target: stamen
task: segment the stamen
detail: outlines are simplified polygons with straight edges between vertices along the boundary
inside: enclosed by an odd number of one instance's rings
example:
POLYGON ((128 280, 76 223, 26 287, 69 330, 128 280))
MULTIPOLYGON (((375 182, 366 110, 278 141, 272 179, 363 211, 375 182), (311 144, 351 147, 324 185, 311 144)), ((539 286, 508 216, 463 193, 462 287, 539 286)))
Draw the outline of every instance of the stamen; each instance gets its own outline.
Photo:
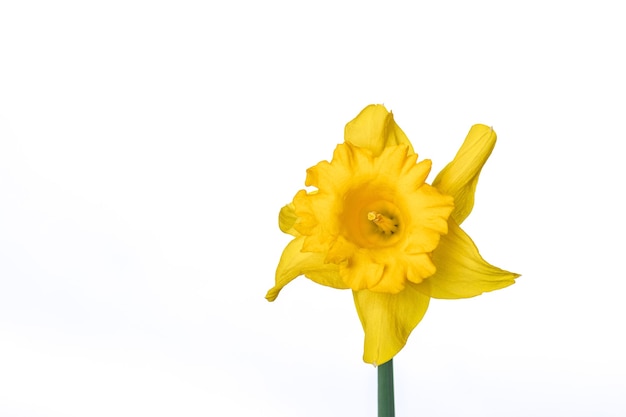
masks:
POLYGON ((398 229, 398 224, 392 219, 382 214, 375 211, 370 211, 367 215, 368 220, 372 221, 378 228, 379 231, 387 235, 394 234, 398 229))

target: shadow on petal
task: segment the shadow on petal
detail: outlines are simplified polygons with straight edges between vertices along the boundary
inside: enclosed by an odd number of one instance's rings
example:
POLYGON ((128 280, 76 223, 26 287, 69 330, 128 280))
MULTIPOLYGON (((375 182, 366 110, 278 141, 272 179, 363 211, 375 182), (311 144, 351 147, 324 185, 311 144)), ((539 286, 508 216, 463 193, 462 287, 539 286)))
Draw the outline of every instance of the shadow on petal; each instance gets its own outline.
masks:
POLYGON ((450 219, 448 234, 442 236, 439 245, 432 255, 437 271, 433 275, 417 285, 417 289, 424 294, 438 299, 456 299, 473 297, 483 293, 503 288, 513 284, 520 275, 503 270, 488 263, 483 259, 473 241, 454 221, 450 219))

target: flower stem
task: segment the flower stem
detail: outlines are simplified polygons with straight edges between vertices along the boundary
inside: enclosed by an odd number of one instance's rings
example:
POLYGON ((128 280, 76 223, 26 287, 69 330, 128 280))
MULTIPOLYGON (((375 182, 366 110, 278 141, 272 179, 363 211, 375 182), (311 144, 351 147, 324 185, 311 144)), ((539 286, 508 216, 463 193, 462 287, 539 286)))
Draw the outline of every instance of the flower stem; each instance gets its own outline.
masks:
POLYGON ((395 417, 394 395, 393 374, 393 364, 392 360, 390 360, 378 367, 378 417, 395 417))

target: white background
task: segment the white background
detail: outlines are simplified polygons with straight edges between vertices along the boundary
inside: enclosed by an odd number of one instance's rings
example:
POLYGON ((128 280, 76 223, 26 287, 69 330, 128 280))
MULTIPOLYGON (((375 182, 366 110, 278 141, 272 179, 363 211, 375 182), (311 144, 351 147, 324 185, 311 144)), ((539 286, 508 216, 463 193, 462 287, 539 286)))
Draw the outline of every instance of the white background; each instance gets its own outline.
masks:
POLYGON ((347 122, 369 103, 385 103, 422 157, 434 160, 432 178, 453 156, 473 123, 493 125, 500 139, 480 179, 474 211, 464 226, 489 262, 524 275, 512 287, 469 300, 435 301, 395 361, 397 416, 623 416, 626 412, 624 222, 622 145, 626 112, 625 15, 617 1, 344 2, 34 1, 0 2, 0 415, 20 417, 60 416, 376 416, 376 369, 362 362, 362 331, 349 292, 327 289, 300 277, 272 305, 265 300, 280 253, 290 238, 277 230, 277 211, 304 185, 305 169, 331 156, 347 122))

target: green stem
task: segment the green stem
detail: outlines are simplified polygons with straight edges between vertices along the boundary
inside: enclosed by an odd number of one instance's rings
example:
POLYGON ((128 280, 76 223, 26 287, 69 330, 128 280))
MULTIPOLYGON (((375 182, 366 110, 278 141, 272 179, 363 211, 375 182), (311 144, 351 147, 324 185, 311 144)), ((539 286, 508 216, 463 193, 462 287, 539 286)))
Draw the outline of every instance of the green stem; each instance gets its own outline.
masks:
POLYGON ((378 367, 378 417, 395 417, 394 395, 393 374, 393 364, 392 360, 390 360, 378 367))

